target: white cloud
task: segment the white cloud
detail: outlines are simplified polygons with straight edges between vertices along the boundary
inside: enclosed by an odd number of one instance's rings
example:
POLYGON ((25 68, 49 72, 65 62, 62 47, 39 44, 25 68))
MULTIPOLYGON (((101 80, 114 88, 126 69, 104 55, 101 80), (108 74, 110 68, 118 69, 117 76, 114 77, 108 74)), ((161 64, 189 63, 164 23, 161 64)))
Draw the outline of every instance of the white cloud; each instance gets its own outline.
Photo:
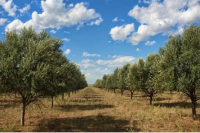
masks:
POLYGON ((4 0, 0 0, 0 4, 4 9, 7 13, 8 11, 8 16, 14 16, 17 9, 17 6, 11 1, 13 0, 7 0, 9 1, 4 0))
POLYGON ((117 22, 118 21, 118 17, 116 17, 111 21, 117 22))
POLYGON ((155 41, 148 41, 144 44, 146 45, 150 45, 151 46, 157 42, 155 41))
MULTIPOLYGON (((85 73, 88 83, 93 83, 97 80, 95 79, 101 79, 104 74, 109 74, 113 72, 114 71, 113 69, 117 67, 120 67, 127 63, 132 63, 136 62, 136 59, 134 57, 130 56, 117 56, 117 54, 115 59, 105 60, 96 60, 87 59, 83 60, 79 63, 75 63, 78 65, 79 65, 82 73, 85 73)), ((108 55, 108 58, 112 56, 108 55)))
POLYGON ((20 13, 25 13, 26 12, 31 8, 29 4, 24 7, 25 8, 19 9, 20 13))
POLYGON ((174 34, 182 34, 184 30, 184 28, 180 26, 181 27, 178 27, 177 31, 174 32, 174 34))
MULTIPOLYGON (((118 67, 122 66, 126 63, 132 63, 136 61, 136 58, 132 56, 124 56, 120 55, 122 56, 118 56, 114 55, 117 57, 111 57, 115 59, 105 60, 98 60, 94 61, 89 59, 82 60, 82 62, 77 64, 80 64, 78 65, 83 67, 85 68, 90 67, 100 66, 99 65, 110 67, 118 67)), ((108 58, 110 57, 112 56, 108 56, 108 58)))
POLYGON ((77 63, 78 65, 85 68, 92 67, 96 66, 94 62, 95 61, 93 61, 89 59, 84 59, 86 60, 82 60, 81 63, 77 63))
POLYGON ((78 30, 82 27, 84 27, 84 22, 80 22, 77 27, 76 29, 78 30))
POLYGON ((129 34, 133 31, 134 31, 134 24, 133 23, 131 24, 124 25, 120 26, 117 26, 111 29, 110 34, 113 40, 115 40, 124 41, 129 34))
POLYGON ((62 40, 68 42, 71 40, 67 38, 63 38, 62 40))
POLYGON ((123 55, 113 55, 112 58, 124 57, 123 56, 123 55))
POLYGON ((52 33, 56 33, 56 31, 54 30, 49 31, 52 33))
POLYGON ((151 2, 151 0, 143 0, 143 3, 148 4, 152 3, 151 2))
POLYGON ((91 68, 82 70, 84 69, 81 69, 81 72, 85 73, 85 75, 86 79, 89 84, 93 84, 96 80, 97 79, 101 79, 102 78, 104 74, 108 74, 112 73, 111 69, 99 67, 95 68, 91 68))
POLYGON ((83 52, 83 56, 88 57, 88 56, 93 57, 97 56, 95 57, 101 57, 101 55, 97 54, 90 54, 87 52, 83 52))
POLYGON ((71 53, 71 50, 69 49, 67 49, 64 53, 68 55, 69 54, 71 53))
MULTIPOLYGON (((127 38, 125 36, 123 39, 133 44, 134 45, 136 45, 142 41, 145 41, 149 39, 149 37, 154 36, 161 33, 162 34, 176 33, 180 33, 183 31, 183 27, 185 27, 192 23, 198 23, 200 20, 200 0, 166 0, 162 1, 158 0, 153 0, 149 1, 145 0, 142 2, 148 3, 148 6, 144 6, 138 7, 140 6, 136 5, 127 14, 137 20, 140 24, 137 31, 133 32, 131 36, 127 38)), ((120 36, 120 31, 124 31, 121 28, 119 32, 116 36, 120 36)))
POLYGON ((96 20, 91 22, 86 25, 88 25, 92 26, 93 25, 100 25, 100 23, 104 20, 100 17, 101 18, 97 19, 96 20))
POLYGON ((69 34, 71 32, 67 31, 65 31, 63 32, 69 34))
POLYGON ((138 48, 136 48, 136 51, 139 51, 137 52, 142 51, 138 48))
POLYGON ((0 26, 4 25, 4 23, 8 20, 4 18, 0 18, 0 26))
MULTIPOLYGON (((83 23, 84 25, 87 21, 87 24, 92 25, 98 25, 104 20, 100 17, 102 16, 98 13, 96 13, 94 9, 89 9, 85 6, 87 6, 87 3, 84 3, 82 2, 75 5, 71 4, 66 7, 68 8, 65 8, 66 4, 62 2, 64 1, 62 0, 47 0, 45 1, 41 1, 41 5, 43 12, 40 14, 35 11, 32 14, 32 18, 26 22, 24 23, 20 21, 22 20, 16 20, 21 24, 20 28, 18 25, 18 30, 24 27, 29 27, 30 25, 34 26, 32 27, 38 31, 39 31, 43 29, 50 28, 56 28, 58 29, 64 26, 67 27, 75 25, 80 25, 77 29, 84 26, 83 23)), ((6 29, 7 30, 8 29, 11 31, 17 28, 15 24, 16 22, 15 20, 9 24, 6 29)))
POLYGON ((108 43, 111 43, 111 41, 108 41, 108 43))
POLYGON ((116 17, 111 21, 115 22, 120 21, 124 21, 124 19, 118 19, 118 17, 116 17))
POLYGON ((135 62, 135 57, 129 56, 119 56, 114 59, 112 60, 98 60, 95 62, 99 65, 105 65, 109 67, 119 67, 125 64, 126 63, 131 63, 135 62))

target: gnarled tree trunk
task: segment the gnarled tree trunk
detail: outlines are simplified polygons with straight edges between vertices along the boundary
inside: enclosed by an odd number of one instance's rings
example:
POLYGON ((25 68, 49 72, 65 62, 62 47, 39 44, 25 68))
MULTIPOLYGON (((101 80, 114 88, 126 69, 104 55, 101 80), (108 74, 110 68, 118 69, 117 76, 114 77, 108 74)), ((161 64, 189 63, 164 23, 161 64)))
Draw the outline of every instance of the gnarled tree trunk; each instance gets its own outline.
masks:
POLYGON ((26 103, 24 99, 23 100, 21 114, 21 126, 24 126, 25 120, 25 112, 26 104, 25 106, 26 103))
POLYGON ((52 106, 51 107, 53 108, 53 96, 51 97, 52 99, 52 105, 51 103, 52 106))
POLYGON ((196 101, 197 101, 195 96, 191 96, 192 108, 192 116, 195 121, 196 119, 196 101))
POLYGON ((123 94, 124 90, 122 88, 121 90, 121 96, 123 96, 123 94))
POLYGON ((64 101, 64 93, 62 93, 62 101, 64 101))
POLYGON ((134 91, 132 90, 130 90, 131 94, 131 99, 132 101, 134 91))

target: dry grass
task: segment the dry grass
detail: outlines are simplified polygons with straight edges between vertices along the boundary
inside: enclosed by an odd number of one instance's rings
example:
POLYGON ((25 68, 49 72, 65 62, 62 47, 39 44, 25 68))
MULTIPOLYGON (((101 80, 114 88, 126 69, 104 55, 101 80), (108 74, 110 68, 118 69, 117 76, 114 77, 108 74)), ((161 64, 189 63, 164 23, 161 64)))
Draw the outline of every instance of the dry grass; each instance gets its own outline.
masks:
MULTIPOLYGON (((65 96, 65 100, 63 102, 60 96, 54 99, 54 108, 51 108, 51 99, 46 98, 28 106, 26 110, 25 123, 24 127, 20 127, 20 116, 21 112, 19 99, 12 96, 4 98, 4 96, 0 97, 0 132, 13 131, 18 131, 29 132, 33 131, 37 132, 41 131, 56 132, 56 131, 67 132, 91 131, 108 132, 112 131, 115 132, 119 131, 124 132, 135 132, 139 131, 148 132, 155 132, 159 131, 168 132, 186 132, 200 131, 200 115, 198 115, 198 119, 194 121, 191 116, 191 106, 189 100, 177 93, 171 94, 167 92, 160 94, 158 94, 154 97, 153 106, 149 106, 149 102, 148 98, 143 96, 143 93, 139 92, 135 92, 134 95, 133 100, 130 100, 130 92, 126 90, 121 98, 119 89, 115 95, 111 89, 110 92, 103 90, 90 87, 79 91, 77 94, 74 94, 69 97, 65 96)), ((197 114, 200 114, 199 105, 197 107, 197 114)))

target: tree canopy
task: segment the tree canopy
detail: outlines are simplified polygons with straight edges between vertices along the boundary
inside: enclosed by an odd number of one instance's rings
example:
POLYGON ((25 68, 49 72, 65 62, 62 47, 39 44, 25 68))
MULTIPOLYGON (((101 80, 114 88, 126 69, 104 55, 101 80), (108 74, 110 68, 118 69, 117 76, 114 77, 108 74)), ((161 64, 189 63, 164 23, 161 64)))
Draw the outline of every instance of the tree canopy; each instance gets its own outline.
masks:
POLYGON ((74 69, 71 69, 71 64, 67 58, 61 54, 64 54, 60 48, 63 43, 59 38, 51 37, 47 31, 41 31, 40 33, 36 33, 32 27, 27 28, 23 28, 18 34, 16 31, 6 32, 4 41, 0 41, 0 86, 4 89, 0 89, 5 92, 16 92, 21 95, 22 105, 22 119, 21 124, 24 125, 25 109, 31 102, 33 102, 42 96, 54 96, 63 92, 70 89, 78 89, 86 87, 87 85, 84 75, 81 74, 80 69, 73 64, 74 69), (75 87, 69 88, 74 85, 75 87))

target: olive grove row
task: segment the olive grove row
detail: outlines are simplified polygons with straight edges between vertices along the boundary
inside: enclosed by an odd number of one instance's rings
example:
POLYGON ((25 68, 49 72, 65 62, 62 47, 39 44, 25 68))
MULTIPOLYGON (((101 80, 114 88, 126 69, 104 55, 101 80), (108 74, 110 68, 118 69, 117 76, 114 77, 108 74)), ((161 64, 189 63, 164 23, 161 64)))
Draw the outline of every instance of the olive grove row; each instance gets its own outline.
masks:
POLYGON ((82 74, 78 66, 74 63, 69 61, 63 54, 62 50, 60 49, 63 43, 59 38, 51 37, 47 31, 42 31, 38 33, 30 27, 22 29, 19 34, 16 31, 6 32, 5 37, 0 43, 0 93, 17 93, 21 97, 22 106, 21 125, 24 126, 25 108, 31 103, 35 101, 39 98, 50 97, 52 98, 52 108, 53 106, 53 97, 61 93, 64 100, 64 93, 69 93, 72 91, 76 91, 80 89, 85 88, 87 84, 84 73, 82 74))
POLYGON ((137 63, 131 64, 126 64, 120 68, 116 68, 112 74, 104 75, 102 79, 96 80, 94 86, 100 88, 115 89, 121 89, 121 96, 125 90, 130 90, 131 96, 131 100, 133 95, 134 91, 139 90, 144 92, 150 99, 150 106, 152 103, 152 99, 155 94, 159 92, 162 92, 166 90, 173 91, 181 91, 185 95, 191 99, 192 107, 192 111, 193 119, 196 119, 196 104, 200 97, 199 93, 200 91, 200 26, 195 26, 194 24, 187 27, 184 31, 182 35, 173 35, 175 36, 170 35, 167 42, 166 42, 164 47, 159 47, 159 53, 152 53, 147 56, 144 61, 141 57, 137 63))

